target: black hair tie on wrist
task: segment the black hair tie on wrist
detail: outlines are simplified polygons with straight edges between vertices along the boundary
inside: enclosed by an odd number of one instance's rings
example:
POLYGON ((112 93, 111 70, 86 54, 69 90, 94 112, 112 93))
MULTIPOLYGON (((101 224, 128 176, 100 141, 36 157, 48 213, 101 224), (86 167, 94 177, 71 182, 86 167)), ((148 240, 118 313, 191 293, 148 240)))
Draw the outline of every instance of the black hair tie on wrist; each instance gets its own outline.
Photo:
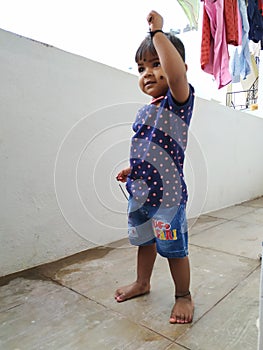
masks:
POLYGON ((151 37, 152 40, 154 36, 154 35, 159 32, 163 33, 163 30, 159 29, 156 30, 152 31, 149 32, 149 33, 151 37))

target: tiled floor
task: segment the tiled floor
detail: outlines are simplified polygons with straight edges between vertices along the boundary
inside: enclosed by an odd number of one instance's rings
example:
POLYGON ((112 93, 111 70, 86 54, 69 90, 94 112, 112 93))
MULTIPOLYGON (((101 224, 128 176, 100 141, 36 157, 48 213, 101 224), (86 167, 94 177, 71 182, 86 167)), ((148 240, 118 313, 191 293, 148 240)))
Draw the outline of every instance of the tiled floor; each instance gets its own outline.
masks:
POLYGON ((0 279, 0 350, 37 350, 42 349, 57 350, 61 349, 74 350, 181 350, 185 349, 198 350, 256 350, 258 342, 258 330, 256 324, 259 314, 259 292, 261 264, 259 258, 263 237, 263 198, 244 203, 202 216, 190 225, 190 256, 192 275, 191 291, 194 297, 196 310, 193 323, 189 325, 171 325, 168 320, 173 303, 173 288, 166 260, 160 257, 157 258, 152 279, 152 290, 150 294, 122 303, 115 302, 113 295, 116 288, 133 280, 135 275, 136 248, 132 247, 125 240, 108 247, 93 249, 51 264, 0 279))

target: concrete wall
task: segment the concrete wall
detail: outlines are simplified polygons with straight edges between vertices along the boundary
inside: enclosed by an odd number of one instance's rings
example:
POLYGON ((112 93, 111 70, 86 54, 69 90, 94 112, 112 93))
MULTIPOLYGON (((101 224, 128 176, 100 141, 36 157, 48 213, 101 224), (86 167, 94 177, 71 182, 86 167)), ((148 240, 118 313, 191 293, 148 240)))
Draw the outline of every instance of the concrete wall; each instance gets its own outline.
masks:
POLYGON ((197 98, 195 108, 195 113, 191 124, 189 142, 187 152, 186 175, 188 180, 188 184, 190 196, 188 206, 189 216, 194 217, 200 212, 204 213, 229 206, 235 204, 263 195, 263 165, 261 152, 263 145, 263 140, 262 136, 263 128, 263 118, 247 113, 242 112, 228 108, 215 102, 197 98))
MULTIPOLYGON (((137 77, 121 71, 5 31, 0 30, 0 72, 1 76, 0 97, 1 124, 0 149, 1 166, 0 181, 1 191, 0 226, 0 276, 5 275, 64 257, 100 244, 106 244, 126 237, 126 200, 115 179, 117 171, 128 164, 129 142, 131 134, 131 124, 138 108, 149 99, 140 92, 137 86, 137 77)), ((231 205, 263 194, 263 168, 261 151, 263 147, 262 129, 263 119, 228 109, 214 102, 198 98, 191 128, 187 155, 186 172, 190 195, 188 210, 190 216, 231 205)))
MULTIPOLYGON (((0 30, 0 74, 1 78, 0 93, 0 112, 1 118, 0 155, 1 161, 0 184, 1 188, 0 229, 0 275, 4 275, 63 257, 94 246, 94 238, 88 239, 74 224, 73 220, 80 221, 87 230, 98 233, 100 229, 100 224, 92 221, 89 214, 78 209, 78 203, 83 208, 75 190, 75 164, 69 164, 72 158, 76 161, 82 149, 88 141, 90 136, 102 131, 108 124, 121 123, 132 120, 140 102, 146 101, 146 97, 137 88, 137 77, 73 54, 0 30), (64 141, 67 134, 75 137, 66 156, 66 168, 64 171, 63 152, 68 144, 64 141), (69 188, 68 182, 72 174, 74 188, 69 188), (86 120, 88 124, 84 130, 81 123, 86 120), (63 194, 67 195, 67 202, 63 203, 63 194), (131 105, 127 113, 127 105, 131 105), (77 129, 78 124, 82 130, 77 129), (82 135, 78 131, 83 131, 82 135)), ((96 211, 100 211, 93 198, 89 198, 89 206, 96 211)), ((116 128, 113 132, 115 140, 123 137, 116 128)), ((107 233, 107 240, 111 241, 110 229, 105 229, 102 233, 107 233)), ((110 137, 103 146, 110 146, 114 138, 110 137)), ((106 196, 113 198, 108 186, 105 191, 106 196)), ((94 157, 94 146, 86 150, 94 157)), ((108 185, 107 173, 102 177, 108 185)), ((93 165, 89 164, 87 170, 92 169, 93 165)), ((117 153, 116 159, 121 160, 117 153)))

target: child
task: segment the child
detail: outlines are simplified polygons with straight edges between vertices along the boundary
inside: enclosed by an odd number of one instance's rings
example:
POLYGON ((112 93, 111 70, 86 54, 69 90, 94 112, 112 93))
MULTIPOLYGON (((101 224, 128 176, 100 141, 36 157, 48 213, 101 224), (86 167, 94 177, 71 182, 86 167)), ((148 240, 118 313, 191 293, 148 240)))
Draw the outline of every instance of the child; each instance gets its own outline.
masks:
POLYGON ((175 287, 175 303, 170 315, 170 323, 191 323, 193 318, 194 307, 190 292, 190 267, 188 257, 188 237, 186 215, 187 190, 183 173, 184 153, 187 142, 187 133, 192 114, 194 101, 194 90, 187 80, 184 47, 181 41, 176 37, 162 31, 163 23, 163 16, 152 10, 148 15, 147 19, 150 29, 150 35, 144 39, 137 51, 135 59, 138 65, 139 79, 139 86, 142 91, 153 98, 150 104, 143 107, 139 110, 133 128, 135 134, 131 140, 130 167, 121 171, 117 176, 117 181, 126 182, 126 187, 130 195, 128 206, 128 233, 131 244, 138 246, 137 265, 137 278, 134 283, 117 289, 115 297, 118 303, 150 292, 150 280, 157 252, 162 256, 167 258, 171 274, 175 287))

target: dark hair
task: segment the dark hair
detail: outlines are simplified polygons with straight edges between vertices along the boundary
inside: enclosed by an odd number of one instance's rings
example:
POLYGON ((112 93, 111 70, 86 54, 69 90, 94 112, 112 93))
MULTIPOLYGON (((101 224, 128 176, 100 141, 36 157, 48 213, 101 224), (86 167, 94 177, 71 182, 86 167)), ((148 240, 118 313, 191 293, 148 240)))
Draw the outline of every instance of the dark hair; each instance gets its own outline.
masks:
MULTIPOLYGON (((137 50, 136 54, 135 55, 135 62, 138 63, 138 61, 142 60, 144 54, 147 52, 154 56, 158 54, 157 53, 153 44, 153 42, 149 34, 142 42, 137 50)), ((176 48, 185 63, 185 50, 184 45, 180 39, 174 35, 170 33, 164 33, 176 48)))

